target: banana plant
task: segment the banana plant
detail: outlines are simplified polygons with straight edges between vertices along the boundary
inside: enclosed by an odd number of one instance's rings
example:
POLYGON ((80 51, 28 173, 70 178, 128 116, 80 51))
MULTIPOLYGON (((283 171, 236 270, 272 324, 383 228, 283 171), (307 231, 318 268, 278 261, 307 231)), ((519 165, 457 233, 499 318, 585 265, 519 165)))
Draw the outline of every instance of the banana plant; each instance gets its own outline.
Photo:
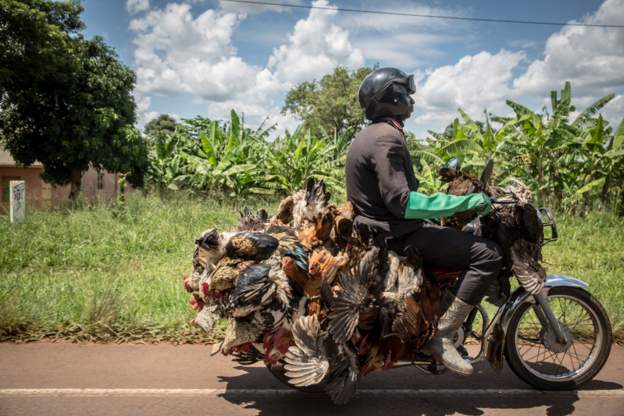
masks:
POLYGON ((261 172, 261 159, 263 147, 267 146, 267 142, 262 138, 257 137, 250 129, 245 129, 235 111, 231 111, 230 122, 223 126, 217 121, 211 121, 206 129, 201 129, 196 140, 191 148, 182 153, 194 174, 189 179, 189 183, 192 188, 210 191, 222 191, 231 196, 236 196, 248 192, 257 193, 262 191, 259 176, 261 172))
POLYGON ((429 164, 447 160, 452 157, 460 159, 465 169, 472 169, 475 174, 483 167, 489 158, 497 159, 498 182, 509 176, 505 157, 498 157, 509 137, 509 133, 518 121, 514 119, 497 119, 500 127, 494 128, 490 114, 484 110, 484 122, 476 121, 466 113, 462 108, 457 109, 463 119, 455 118, 452 124, 442 133, 429 132, 428 145, 423 149, 418 149, 414 154, 415 158, 423 158, 429 164))
POLYGON ((505 151, 516 163, 514 173, 530 183, 531 187, 537 191, 539 204, 550 202, 560 205, 564 197, 564 190, 575 192, 585 184, 579 176, 579 157, 583 157, 585 144, 580 139, 588 125, 594 123, 592 116, 611 100, 612 96, 603 97, 581 112, 574 122, 570 124, 569 117, 576 110, 572 103, 571 84, 567 81, 559 94, 555 91, 551 92, 551 110, 544 108, 541 113, 537 113, 511 100, 507 100, 507 104, 514 112, 516 121, 510 128, 510 136, 505 151))
POLYGON ((307 178, 312 177, 324 180, 334 191, 344 188, 344 177, 342 156, 346 147, 343 139, 330 140, 325 137, 313 135, 310 131, 299 128, 292 134, 286 132, 283 136, 276 139, 270 146, 265 162, 266 175, 264 179, 270 187, 280 193, 289 193, 302 188, 307 178))

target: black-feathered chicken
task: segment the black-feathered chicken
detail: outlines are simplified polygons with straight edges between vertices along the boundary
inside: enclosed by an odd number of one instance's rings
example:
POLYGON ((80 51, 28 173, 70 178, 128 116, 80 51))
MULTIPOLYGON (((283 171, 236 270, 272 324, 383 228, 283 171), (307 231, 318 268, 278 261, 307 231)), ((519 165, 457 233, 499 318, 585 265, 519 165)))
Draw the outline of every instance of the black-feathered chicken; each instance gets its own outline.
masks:
MULTIPOLYGON (((495 212, 481 219, 482 229, 482 235, 497 242, 503 250, 509 267, 518 278, 524 288, 532 294, 538 293, 543 287, 546 273, 540 263, 541 246, 543 241, 543 227, 536 209, 529 203, 531 195, 528 187, 518 183, 504 188, 492 186, 487 187, 488 194, 498 200, 506 200, 516 202, 515 204, 503 205, 497 205, 495 212)), ((463 195, 475 182, 480 183, 474 178, 464 175, 455 179, 450 183, 448 192, 455 195, 463 195)), ((459 220, 455 219, 453 223, 463 224, 467 218, 463 217, 459 220)))
POLYGON ((244 317, 261 308, 270 302, 276 289, 273 283, 269 278, 270 267, 262 264, 252 264, 242 271, 239 276, 235 287, 231 292, 228 305, 228 310, 231 315, 235 317, 244 317))
POLYGON ((284 311, 288 308, 291 296, 287 277, 281 269, 279 263, 271 265, 270 263, 259 263, 249 265, 246 269, 242 270, 239 276, 234 289, 230 292, 227 308, 230 315, 236 317, 242 317, 250 315, 252 312, 261 311, 267 312, 267 317, 273 312, 280 312, 282 316, 284 311))
POLYGON ((220 233, 217 229, 213 228, 202 233, 200 237, 196 239, 197 255, 197 259, 204 267, 208 267, 208 265, 213 265, 224 256, 225 247, 231 237, 235 233, 220 233))
POLYGON ((225 246, 225 252, 228 257, 235 258, 239 258, 259 261, 268 258, 277 248, 279 244, 278 240, 270 234, 259 232, 242 232, 233 235, 225 246))

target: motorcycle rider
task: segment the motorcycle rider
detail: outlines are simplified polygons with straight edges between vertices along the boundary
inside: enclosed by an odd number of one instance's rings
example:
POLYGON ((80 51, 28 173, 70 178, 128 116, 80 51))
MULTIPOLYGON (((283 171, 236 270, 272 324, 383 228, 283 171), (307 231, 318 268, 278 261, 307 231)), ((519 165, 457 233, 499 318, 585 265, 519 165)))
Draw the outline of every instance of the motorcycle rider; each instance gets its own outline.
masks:
POLYGON ((437 335, 426 345, 425 350, 449 369, 463 375, 470 375, 473 370, 471 364, 464 360, 454 346, 453 337, 473 307, 480 302, 487 288, 497 276, 502 265, 502 251, 496 243, 474 235, 438 225, 428 220, 443 217, 473 209, 484 213, 492 209, 490 199, 483 193, 458 196, 438 193, 430 196, 417 192, 419 184, 414 174, 412 160, 408 151, 402 124, 412 114, 414 102, 410 95, 415 93, 414 77, 394 68, 380 68, 369 74, 363 81, 359 90, 359 101, 371 123, 357 134, 349 147, 345 166, 347 195, 356 213, 355 221, 380 228, 387 234, 389 246, 399 250, 410 245, 418 249, 425 265, 446 270, 465 270, 450 306, 439 320, 437 335))

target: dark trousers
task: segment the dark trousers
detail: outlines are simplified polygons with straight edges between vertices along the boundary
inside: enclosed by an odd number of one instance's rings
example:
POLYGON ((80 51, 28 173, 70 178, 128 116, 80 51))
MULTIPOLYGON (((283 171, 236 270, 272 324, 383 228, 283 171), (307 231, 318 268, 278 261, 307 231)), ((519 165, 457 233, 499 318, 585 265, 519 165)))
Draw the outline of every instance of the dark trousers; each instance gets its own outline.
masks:
POLYGON ((419 250, 425 267, 454 271, 465 271, 462 279, 455 295, 468 304, 476 305, 480 302, 488 287, 496 278, 503 264, 503 258, 501 249, 495 242, 464 232, 451 228, 443 227, 433 223, 425 222, 422 227, 402 237, 390 239, 388 243, 390 248, 400 253, 404 247, 411 245, 419 250))

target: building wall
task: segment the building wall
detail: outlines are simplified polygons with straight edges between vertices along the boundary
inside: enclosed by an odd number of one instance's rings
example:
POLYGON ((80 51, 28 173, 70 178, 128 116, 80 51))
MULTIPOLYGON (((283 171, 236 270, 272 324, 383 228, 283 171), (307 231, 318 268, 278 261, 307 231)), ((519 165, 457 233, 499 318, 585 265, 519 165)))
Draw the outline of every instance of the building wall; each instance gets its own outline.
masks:
POLYGON ((26 206, 40 208, 42 201, 42 181, 40 176, 42 171, 42 167, 4 167, 0 166, 0 212, 4 213, 8 213, 8 206, 9 196, 5 185, 7 180, 24 180, 26 183, 26 206))
POLYGON ((100 174, 100 178, 98 181, 98 173, 95 169, 91 168, 83 175, 82 179, 81 188, 84 195, 88 198, 104 197, 105 198, 113 198, 117 196, 118 183, 117 185, 119 174, 101 170, 100 174))
MULTIPOLYGON (((68 200, 71 185, 57 186, 50 185, 40 177, 44 169, 40 166, 21 167, 17 166, 0 166, 0 214, 8 214, 8 195, 4 196, 3 178, 25 180, 26 184, 26 203, 27 209, 33 208, 38 209, 51 207, 68 200)), ((117 186, 118 174, 102 170, 100 174, 92 167, 82 176, 81 190, 85 198, 89 200, 103 199, 107 200, 117 198, 117 186)), ((126 193, 134 191, 130 185, 126 185, 126 193)))

